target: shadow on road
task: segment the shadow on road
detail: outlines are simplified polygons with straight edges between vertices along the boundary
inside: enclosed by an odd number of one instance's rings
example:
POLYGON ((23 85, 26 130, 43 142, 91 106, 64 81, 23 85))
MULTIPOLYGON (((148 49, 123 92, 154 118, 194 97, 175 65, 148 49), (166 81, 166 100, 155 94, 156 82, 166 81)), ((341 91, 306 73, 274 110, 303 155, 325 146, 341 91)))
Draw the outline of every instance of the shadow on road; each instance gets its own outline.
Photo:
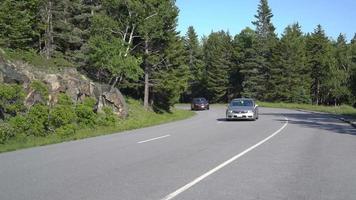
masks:
MULTIPOLYGON (((283 113, 283 116, 287 117, 289 119, 289 123, 291 124, 295 124, 300 125, 305 127, 319 129, 341 134, 347 134, 351 135, 356 136, 356 129, 350 125, 340 121, 329 114, 325 114, 303 113, 283 113)), ((261 116, 265 115, 269 115, 280 116, 282 115, 279 113, 260 113, 261 116)), ((279 121, 285 121, 283 120, 276 120, 279 121)))
POLYGON ((236 121, 241 122, 253 122, 253 120, 245 119, 240 119, 228 120, 225 118, 219 118, 215 120, 218 120, 216 121, 225 122, 238 122, 236 121))

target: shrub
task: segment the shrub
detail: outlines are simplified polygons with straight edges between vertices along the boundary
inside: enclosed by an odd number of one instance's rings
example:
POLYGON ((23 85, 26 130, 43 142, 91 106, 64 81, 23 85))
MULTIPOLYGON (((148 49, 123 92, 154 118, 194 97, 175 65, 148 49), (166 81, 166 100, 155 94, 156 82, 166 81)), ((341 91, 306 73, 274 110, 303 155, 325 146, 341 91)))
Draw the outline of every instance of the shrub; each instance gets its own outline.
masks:
POLYGON ((97 115, 96 114, 93 110, 93 107, 89 106, 85 103, 84 103, 77 105, 75 109, 75 112, 77 116, 77 120, 79 125, 84 127, 87 126, 93 127, 95 124, 96 119, 95 121, 97 115))
POLYGON ((93 109, 96 104, 96 100, 95 99, 90 97, 86 97, 83 102, 82 104, 93 109))
POLYGON ((8 139, 14 136, 14 131, 12 127, 7 123, 0 123, 0 144, 4 144, 8 139))
POLYGON ((58 100, 58 105, 73 105, 73 101, 72 100, 67 94, 61 93, 60 95, 59 93, 58 100))
POLYGON ((77 117, 72 106, 68 105, 56 105, 50 112, 50 123, 51 127, 58 128, 65 125, 70 124, 76 121, 76 117, 77 117))
POLYGON ((49 116, 49 110, 47 106, 39 104, 35 104, 37 105, 32 106, 29 111, 26 117, 28 122, 30 125, 28 132, 27 130, 27 135, 41 136, 45 136, 48 134, 49 116))
POLYGON ((57 134, 62 137, 67 137, 71 135, 74 135, 76 133, 77 127, 75 124, 66 124, 66 125, 59 127, 61 128, 56 129, 56 134, 57 134))
POLYGON ((14 130, 14 134, 16 135, 25 133, 29 130, 31 125, 26 117, 22 115, 18 115, 9 119, 9 123, 14 130))
POLYGON ((98 119, 97 124, 101 126, 113 126, 117 123, 118 119, 118 117, 113 113, 112 109, 108 107, 104 107, 103 109, 104 113, 100 115, 98 119))
POLYGON ((23 103, 25 96, 24 92, 21 86, 20 85, 4 84, 0 84, 0 109, 2 109, 5 114, 16 115, 16 114, 25 110, 23 103))

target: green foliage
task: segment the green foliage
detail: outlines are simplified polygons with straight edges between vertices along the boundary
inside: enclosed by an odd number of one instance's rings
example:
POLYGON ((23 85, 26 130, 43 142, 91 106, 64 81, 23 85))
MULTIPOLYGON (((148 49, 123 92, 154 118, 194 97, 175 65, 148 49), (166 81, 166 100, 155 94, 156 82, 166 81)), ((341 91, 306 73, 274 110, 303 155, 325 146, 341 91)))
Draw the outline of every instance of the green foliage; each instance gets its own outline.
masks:
POLYGON ((73 101, 72 100, 67 94, 61 93, 58 95, 58 105, 71 106, 73 105, 73 101))
POLYGON ((236 92, 234 92, 239 94, 244 97, 258 98, 259 92, 263 90, 264 85, 259 85, 260 78, 259 65, 256 61, 257 53, 256 47, 257 39, 257 34, 251 28, 247 28, 243 30, 242 29, 241 33, 235 36, 234 43, 234 58, 237 65, 237 69, 233 69, 237 79, 234 81, 236 85, 233 87, 241 90, 236 92))
POLYGON ((13 129, 14 131, 14 135, 25 134, 23 133, 27 134, 27 132, 31 127, 32 126, 30 122, 26 116, 27 115, 18 115, 9 119, 9 123, 13 129))
POLYGON ((206 81, 208 93, 207 97, 213 102, 223 102, 227 101, 228 90, 229 84, 229 74, 231 70, 232 64, 232 43, 231 36, 223 31, 221 31, 216 33, 212 33, 208 38, 207 42, 204 46, 204 51, 206 66, 206 81))
POLYGON ((83 127, 79 128, 70 124, 60 129, 56 129, 56 134, 51 134, 46 137, 30 137, 26 136, 22 133, 17 134, 16 136, 11 138, 5 143, 0 145, 0 152, 11 151, 31 147, 37 146, 41 146, 49 144, 59 143, 64 141, 81 139, 91 137, 108 134, 117 133, 117 132, 129 130, 146 127, 188 118, 194 115, 196 113, 190 111, 182 110, 177 110, 173 109, 171 113, 167 113, 158 114, 154 112, 145 110, 142 106, 142 102, 132 99, 128 99, 129 111, 129 118, 123 119, 117 122, 116 126, 110 126, 106 125, 102 126, 98 126, 94 128, 90 127, 83 127))
POLYGON ((4 144, 7 140, 14 136, 14 130, 8 123, 4 123, 0 122, 0 144, 4 144))
POLYGON ((58 128, 72 123, 76 121, 76 114, 72 106, 64 105, 56 105, 55 107, 50 110, 50 119, 49 123, 51 127, 58 128))
POLYGON ((277 66, 274 70, 272 79, 274 83, 276 89, 271 92, 272 100, 276 100, 286 102, 307 103, 311 103, 310 94, 310 87, 311 83, 310 76, 310 72, 307 66, 306 52, 305 45, 305 38, 298 23, 292 25, 287 27, 284 32, 282 36, 281 41, 278 45, 278 49, 276 53, 276 60, 277 66))
POLYGON ((273 71, 275 70, 276 64, 274 60, 275 55, 274 54, 278 40, 278 39, 275 33, 275 28, 272 23, 272 19, 273 15, 267 0, 260 0, 260 4, 258 6, 257 15, 255 15, 256 21, 251 22, 256 26, 255 34, 256 32, 256 36, 252 48, 254 50, 250 53, 253 53, 252 59, 248 59, 246 65, 246 69, 242 69, 242 72, 247 72, 247 74, 241 74, 245 77, 242 84, 246 89, 243 93, 244 96, 258 99, 263 100, 272 100, 273 96, 271 92, 275 90, 276 85, 272 78, 273 71), (252 81, 246 78, 252 78, 252 81))
POLYGON ((104 107, 103 109, 104 113, 100 114, 99 115, 97 122, 98 125, 101 126, 116 126, 116 125, 118 121, 118 116, 117 116, 113 113, 112 109, 108 107, 104 107))
POLYGON ((111 73, 113 77, 119 77, 122 79, 124 78, 132 80, 137 80, 143 72, 139 65, 141 64, 141 60, 134 57, 126 53, 126 47, 122 40, 117 38, 106 39, 105 37, 99 36, 94 36, 90 38, 88 46, 89 46, 89 51, 88 55, 90 64, 98 70, 107 70, 111 73))
POLYGON ((188 30, 184 39, 184 46, 186 51, 187 57, 185 62, 187 63, 189 68, 188 83, 188 87, 187 91, 183 94, 183 101, 189 102, 193 97, 195 97, 202 96, 205 91, 201 90, 204 88, 203 85, 203 75, 204 67, 202 46, 200 45, 198 37, 193 27, 191 25, 188 29, 188 30))
POLYGON ((164 53, 164 58, 165 62, 162 66, 162 69, 155 71, 152 75, 152 79, 155 80, 155 84, 153 88, 153 94, 154 108, 157 110, 163 109, 165 111, 169 111, 172 106, 179 101, 180 96, 187 88, 188 84, 189 72, 189 67, 185 64, 184 49, 184 44, 183 40, 173 35, 170 40, 168 44, 169 46, 164 53))
POLYGON ((35 104, 37 105, 32 106, 29 111, 26 117, 27 119, 28 124, 30 124, 29 128, 26 133, 27 135, 40 136, 45 136, 49 134, 49 109, 47 106, 39 104, 35 104))
POLYGON ((94 127, 94 126, 96 122, 96 114, 93 109, 93 101, 90 100, 90 98, 88 98, 83 102, 85 103, 78 104, 75 108, 75 112, 77 116, 77 121, 79 125, 79 126, 86 127, 94 127))
POLYGON ((2 0, 0 3, 0 37, 2 41, 2 46, 15 49, 29 49, 35 40, 36 33, 33 28, 35 23, 37 11, 40 0, 20 0, 16 1, 12 0, 2 0))
POLYGON ((74 124, 67 124, 65 125, 60 127, 55 131, 57 135, 59 135, 61 137, 65 138, 71 136, 75 134, 77 130, 77 126, 74 124))
POLYGON ((312 80, 311 85, 311 89, 312 99, 315 104, 325 103, 326 99, 326 94, 330 91, 327 85, 327 81, 331 74, 330 73, 332 66, 332 56, 331 45, 320 24, 314 31, 307 39, 307 44, 308 66, 311 71, 311 78, 312 80))
POLYGON ((4 118, 6 116, 1 116, 1 115, 5 115, 7 114, 11 115, 15 115, 20 112, 24 111, 25 108, 23 104, 24 99, 25 95, 21 85, 0 84, 0 112, 0 117, 4 118))
POLYGON ((355 35, 351 42, 350 47, 350 77, 350 88, 352 92, 354 97, 353 96, 354 105, 356 105, 356 33, 355 35))

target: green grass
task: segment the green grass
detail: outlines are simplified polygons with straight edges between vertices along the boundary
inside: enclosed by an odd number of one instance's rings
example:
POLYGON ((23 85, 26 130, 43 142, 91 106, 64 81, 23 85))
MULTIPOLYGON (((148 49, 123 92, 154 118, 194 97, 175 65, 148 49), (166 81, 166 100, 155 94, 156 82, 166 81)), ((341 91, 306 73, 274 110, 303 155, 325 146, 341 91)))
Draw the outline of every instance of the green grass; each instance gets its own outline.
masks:
POLYGON ((15 150, 32 147, 58 143, 75 140, 104 135, 130 130, 146 127, 152 126, 175 121, 180 120, 186 119, 193 116, 196 113, 189 111, 176 109, 172 109, 172 112, 159 114, 151 111, 146 111, 143 107, 139 101, 128 99, 129 113, 129 118, 120 120, 115 126, 107 127, 101 127, 82 129, 78 131, 73 135, 64 138, 58 135, 54 134, 44 137, 37 137, 31 136, 19 135, 11 139, 4 144, 0 144, 0 152, 14 151, 15 150))
POLYGON ((356 109, 351 106, 347 105, 335 106, 321 106, 306 104, 286 103, 274 103, 262 102, 258 102, 257 104, 262 107, 280 108, 295 109, 299 109, 313 111, 329 113, 334 114, 345 115, 356 118, 356 109))

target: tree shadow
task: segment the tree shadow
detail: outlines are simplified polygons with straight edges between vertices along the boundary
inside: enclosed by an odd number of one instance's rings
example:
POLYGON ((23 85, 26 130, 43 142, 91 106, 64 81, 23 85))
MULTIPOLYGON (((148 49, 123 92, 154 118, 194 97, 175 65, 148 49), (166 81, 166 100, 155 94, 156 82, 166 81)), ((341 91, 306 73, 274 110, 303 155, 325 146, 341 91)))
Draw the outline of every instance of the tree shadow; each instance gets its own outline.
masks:
MULTIPOLYGON (((319 129, 332 132, 335 133, 342 134, 346 134, 356 136, 356 129, 350 125, 343 122, 338 119, 333 115, 330 114, 308 113, 260 113, 261 116, 265 115, 265 116, 269 115, 274 116, 280 116, 282 115, 288 118, 288 122, 291 124, 301 125, 301 126, 309 128, 319 129)), ((284 120, 275 120, 278 121, 286 121, 284 120)))

